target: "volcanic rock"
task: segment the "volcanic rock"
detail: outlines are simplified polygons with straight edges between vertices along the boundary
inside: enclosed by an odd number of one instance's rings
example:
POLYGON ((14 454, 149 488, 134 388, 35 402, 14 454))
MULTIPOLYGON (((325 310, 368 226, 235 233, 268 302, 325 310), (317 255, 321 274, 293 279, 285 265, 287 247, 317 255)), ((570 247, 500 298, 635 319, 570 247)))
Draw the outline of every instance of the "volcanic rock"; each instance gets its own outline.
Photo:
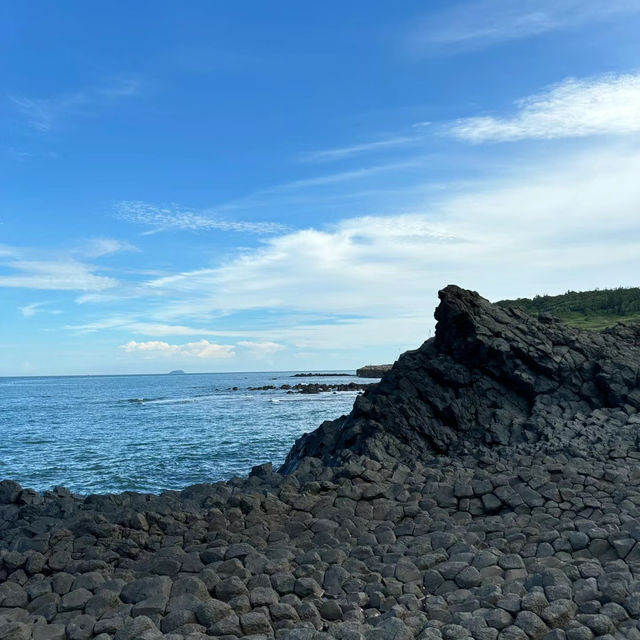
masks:
POLYGON ((509 445, 544 444, 547 449, 581 454, 596 447, 635 446, 637 423, 628 425, 628 418, 640 408, 640 326, 619 325, 599 333, 570 328, 546 316, 535 319, 519 310, 495 306, 474 292, 450 285, 438 293, 441 301, 435 313, 437 323, 435 336, 413 351, 405 352, 379 382, 357 399, 351 414, 322 424, 317 430, 297 440, 281 470, 290 474, 306 456, 318 458, 325 464, 336 465, 351 453, 364 454, 379 461, 385 458, 412 459, 435 453, 458 454, 509 445))
POLYGON ((391 364, 384 364, 380 365, 367 365, 360 368, 356 370, 356 374, 358 377, 371 378, 381 378, 383 374, 390 370, 394 366, 391 364))

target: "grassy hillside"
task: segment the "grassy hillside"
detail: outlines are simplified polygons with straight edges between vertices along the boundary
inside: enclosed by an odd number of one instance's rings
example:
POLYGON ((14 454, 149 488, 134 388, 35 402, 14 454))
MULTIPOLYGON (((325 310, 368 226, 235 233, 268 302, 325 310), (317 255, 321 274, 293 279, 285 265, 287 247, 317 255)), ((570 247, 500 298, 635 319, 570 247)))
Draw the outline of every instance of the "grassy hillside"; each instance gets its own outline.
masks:
POLYGON ((546 314, 555 316, 570 326, 586 329, 599 330, 613 325, 619 322, 640 322, 640 288, 621 288, 607 289, 579 292, 569 291, 565 294, 554 296, 536 296, 532 299, 524 298, 513 300, 503 300, 496 303, 501 306, 508 306, 519 307, 531 315, 546 314))

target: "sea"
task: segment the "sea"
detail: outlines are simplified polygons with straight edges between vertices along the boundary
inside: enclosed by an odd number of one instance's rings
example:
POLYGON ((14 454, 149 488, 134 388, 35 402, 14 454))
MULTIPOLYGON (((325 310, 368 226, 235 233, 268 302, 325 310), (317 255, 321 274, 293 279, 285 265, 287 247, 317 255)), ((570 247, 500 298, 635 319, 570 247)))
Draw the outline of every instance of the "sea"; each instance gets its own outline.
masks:
POLYGON ((304 383, 346 383, 358 380, 345 371, 343 376, 301 378, 285 372, 0 378, 0 479, 13 479, 23 486, 43 491, 62 485, 79 494, 133 491, 158 493, 170 489, 181 489, 191 484, 223 480, 248 473, 254 465, 271 462, 279 466, 298 436, 317 428, 321 422, 349 412, 358 392, 340 391, 315 394, 288 393, 284 390, 251 391, 250 387, 304 383))

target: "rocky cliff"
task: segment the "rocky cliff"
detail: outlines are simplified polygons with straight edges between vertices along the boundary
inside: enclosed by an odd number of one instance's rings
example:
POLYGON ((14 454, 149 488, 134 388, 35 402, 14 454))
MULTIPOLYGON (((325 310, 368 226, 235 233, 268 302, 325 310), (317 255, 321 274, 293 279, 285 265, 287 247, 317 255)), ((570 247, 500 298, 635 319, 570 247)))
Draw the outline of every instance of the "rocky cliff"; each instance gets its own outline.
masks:
POLYGON ((534 445, 579 453, 587 448, 635 445, 635 428, 627 420, 640 406, 640 327, 620 325, 600 333, 572 329, 547 316, 532 318, 520 310, 496 307, 476 293, 451 285, 439 292, 440 303, 435 312, 437 323, 435 337, 425 342, 420 348, 404 353, 383 379, 358 398, 350 415, 322 424, 317 430, 298 439, 281 470, 288 474, 307 456, 319 458, 327 464, 335 464, 354 451, 382 461, 385 457, 414 458, 430 453, 463 453, 491 447, 534 445))

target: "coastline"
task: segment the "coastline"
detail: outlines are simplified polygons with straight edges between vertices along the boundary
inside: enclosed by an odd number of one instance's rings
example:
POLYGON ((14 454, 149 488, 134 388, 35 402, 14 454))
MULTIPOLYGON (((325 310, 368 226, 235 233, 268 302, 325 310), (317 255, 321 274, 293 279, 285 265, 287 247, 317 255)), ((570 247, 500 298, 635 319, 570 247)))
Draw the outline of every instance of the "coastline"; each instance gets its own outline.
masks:
POLYGON ((252 466, 268 460, 280 465, 300 432, 311 430, 324 419, 350 411, 356 392, 287 395, 285 390, 254 392, 247 387, 308 382, 333 384, 354 381, 354 377, 300 380, 281 374, 238 374, 85 378, 27 379, 0 384, 4 444, 0 447, 0 476, 17 480, 24 486, 45 490, 61 484, 81 494, 132 490, 157 493, 165 489, 179 490, 196 482, 213 482, 248 473, 252 466))
POLYGON ((436 338, 401 357, 391 371, 359 397, 349 415, 327 423, 296 441, 280 474, 269 463, 255 467, 248 476, 156 494, 127 493, 74 496, 62 488, 40 494, 4 480, 0 487, 0 638, 44 640, 224 639, 338 640, 511 640, 640 637, 640 452, 638 446, 640 389, 627 364, 637 360, 639 330, 626 327, 588 335, 547 320, 528 319, 514 310, 500 311, 472 292, 447 287, 441 294, 436 338), (432 413, 454 390, 458 403, 447 400, 448 414, 432 413), (523 359, 529 345, 539 349, 535 358, 523 359), (488 411, 480 423, 469 408, 488 411), (428 430, 417 419, 429 415, 428 430))

